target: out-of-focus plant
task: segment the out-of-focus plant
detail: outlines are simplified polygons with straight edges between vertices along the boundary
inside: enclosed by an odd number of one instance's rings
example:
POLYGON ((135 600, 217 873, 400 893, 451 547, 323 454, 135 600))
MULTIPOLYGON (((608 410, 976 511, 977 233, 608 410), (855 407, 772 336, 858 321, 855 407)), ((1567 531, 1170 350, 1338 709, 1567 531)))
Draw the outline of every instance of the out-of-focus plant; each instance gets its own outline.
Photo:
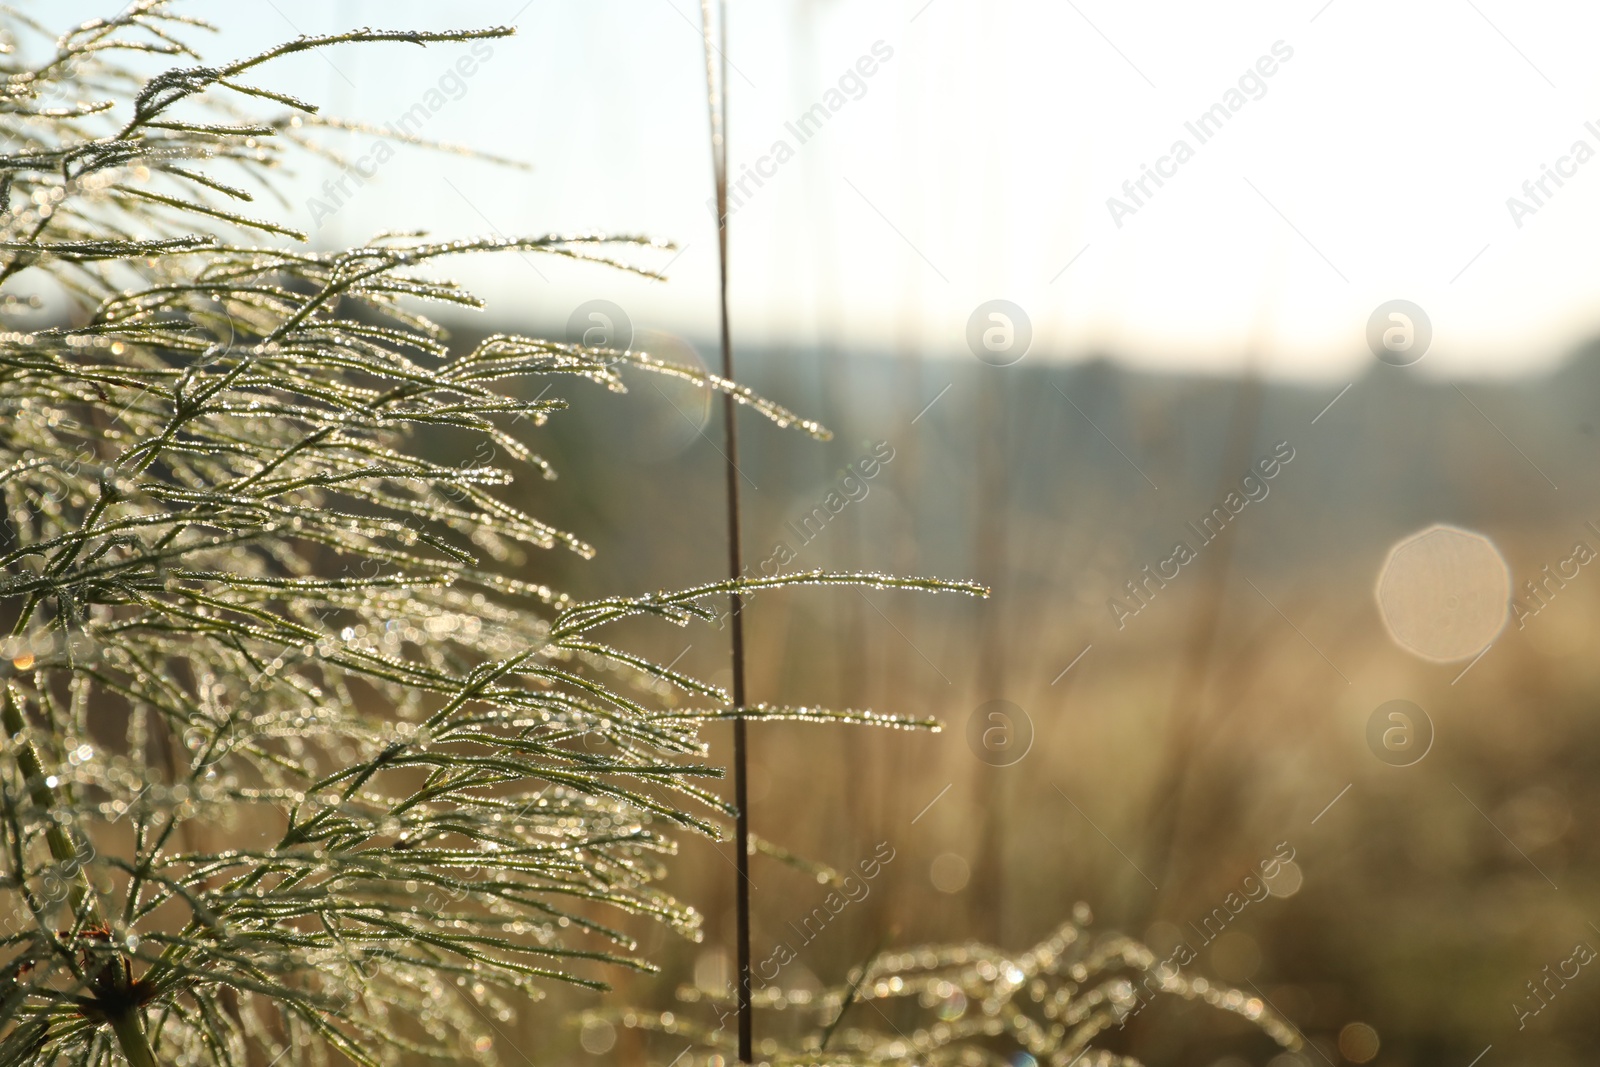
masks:
POLYGON ((614 915, 641 914, 695 936, 698 915, 654 887, 671 828, 716 835, 730 810, 698 781, 715 776, 698 729, 733 715, 906 724, 867 713, 764 707, 733 709, 719 688, 604 643, 597 631, 627 616, 709 621, 728 592, 802 583, 983 591, 968 584, 820 572, 580 603, 530 577, 528 548, 591 549, 497 496, 517 467, 553 474, 520 438, 565 404, 525 387, 528 378, 585 378, 620 391, 620 364, 727 392, 782 426, 826 432, 732 383, 648 356, 500 334, 455 355, 425 307, 479 308, 477 298, 431 270, 444 256, 505 250, 607 262, 644 239, 577 235, 437 242, 417 233, 384 235, 349 251, 309 251, 294 228, 245 213, 291 149, 325 152, 314 106, 245 80, 264 62, 312 48, 374 42, 460 42, 509 30, 420 33, 364 30, 292 41, 232 64, 205 66, 187 39, 210 28, 159 0, 139 0, 115 17, 81 25, 26 59, 37 24, 7 9, 0 87, 0 283, 6 332, 0 339, 0 621, 6 628, 0 747, 0 1064, 322 1062, 331 1050, 368 1065, 410 1055, 493 1058, 492 1026, 547 979, 596 986, 601 964, 647 968, 614 915), (450 437, 490 445, 464 465, 430 456, 450 437), (136 71, 154 56, 182 65, 147 78, 136 71))
MULTIPOLYGON (((756 992, 755 1006, 788 1018, 789 1043, 770 1036, 757 1046, 762 1062, 793 1067, 911 1063, 945 1067, 1004 1067, 1033 1060, 1054 1067, 1139 1067, 1140 1061, 1096 1045, 1096 1038, 1121 1027, 1157 995, 1197 1000, 1247 1019, 1284 1048, 1299 1049, 1303 1043, 1298 1032, 1258 996, 1185 973, 1174 959, 1161 960, 1146 945, 1120 934, 1093 932, 1088 906, 1079 903, 1072 919, 1026 952, 1011 954, 981 943, 920 947, 874 954, 843 985, 818 991, 771 986, 756 992)), ((714 1065, 731 1061, 735 1044, 728 1028, 699 1026, 682 1012, 649 1013, 629 1010, 590 1016, 596 1020, 671 1035, 699 1051, 683 1059, 684 1064, 714 1065)), ((688 987, 678 992, 685 1003, 711 1002, 719 1016, 731 1014, 732 997, 725 992, 688 987)))

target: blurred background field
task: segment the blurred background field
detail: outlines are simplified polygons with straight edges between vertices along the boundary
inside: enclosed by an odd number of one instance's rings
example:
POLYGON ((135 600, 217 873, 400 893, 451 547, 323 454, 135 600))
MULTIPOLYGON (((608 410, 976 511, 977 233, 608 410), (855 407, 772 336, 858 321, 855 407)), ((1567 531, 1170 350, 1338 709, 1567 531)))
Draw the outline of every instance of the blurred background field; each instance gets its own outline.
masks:
MULTIPOLYGON (((1438 381, 1374 362, 1348 388, 1131 372, 1103 359, 994 368, 973 361, 763 350, 743 352, 743 379, 836 431, 826 445, 750 420, 744 440, 747 554, 756 562, 793 549, 784 571, 835 567, 976 578, 994 587, 989 602, 871 592, 788 591, 759 596, 748 609, 753 698, 935 716, 947 727, 937 735, 794 724, 754 729, 752 820, 758 834, 809 859, 847 870, 887 841, 895 859, 819 936, 797 929, 828 888, 765 856, 755 860, 755 960, 785 941, 797 950, 774 984, 801 989, 841 983, 874 948, 977 938, 1021 951, 1088 902, 1099 923, 1143 937, 1163 958, 1182 940, 1198 953, 1197 971, 1260 991, 1315 1043, 1304 1062, 1342 1062, 1337 1034, 1357 1022, 1379 1034, 1378 1064, 1468 1063, 1490 1043, 1504 1063, 1580 1063, 1598 1035, 1586 973, 1539 1011, 1528 986, 1599 934, 1594 849, 1600 584, 1584 569, 1473 663, 1428 664, 1397 646, 1383 626, 1373 590, 1391 545, 1437 522, 1491 537, 1518 586, 1598 539, 1583 524, 1600 519, 1592 490, 1600 357, 1582 350, 1550 374, 1507 381, 1438 381), (1120 629, 1106 601, 1172 549, 1257 461, 1286 441, 1294 456, 1227 528, 1120 629), (1387 765, 1366 744, 1368 717, 1392 698, 1420 704, 1436 732, 1430 751, 1412 767, 1387 765), (996 698, 1022 709, 1032 746, 1009 767, 981 761, 967 739, 971 717, 996 698), (1209 916, 1287 842, 1293 865, 1219 933, 1209 916), (830 520, 806 522, 856 463, 887 443, 893 455, 830 520)), ((594 541, 604 567, 556 554, 537 558, 532 570, 586 595, 688 585, 717 575, 721 562, 719 429, 698 392, 642 378, 625 398, 579 383, 561 390, 574 404, 538 436, 560 479, 521 485, 539 513, 594 541)), ((624 981, 603 1003, 668 1008, 679 985, 721 986, 732 967, 731 853, 690 841, 667 884, 708 913, 704 944, 654 942, 670 962, 660 977, 624 981)), ((1276 1050, 1264 1037, 1212 1012, 1163 1004, 1136 1017, 1112 1044, 1158 1063, 1265 1062, 1276 1050)), ((726 683, 727 631, 641 622, 627 633, 634 646, 726 683)), ((616 1062, 667 1061, 679 1050, 596 1027, 585 1042, 616 1062)), ((688 353, 689 342, 655 335, 658 349, 688 353)), ((528 1048, 552 1047, 542 1027, 528 1048)))

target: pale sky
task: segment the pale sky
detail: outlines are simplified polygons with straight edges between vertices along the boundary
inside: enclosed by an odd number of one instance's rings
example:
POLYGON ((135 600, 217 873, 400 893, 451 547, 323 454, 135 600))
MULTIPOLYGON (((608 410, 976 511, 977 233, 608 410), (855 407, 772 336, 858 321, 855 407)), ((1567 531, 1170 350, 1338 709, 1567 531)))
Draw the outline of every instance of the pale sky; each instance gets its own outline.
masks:
MULTIPOLYGON (((1023 307, 1034 324, 1029 360, 1077 359, 1094 350, 1146 367, 1231 370, 1253 349, 1262 367, 1281 376, 1331 378, 1367 368, 1366 320, 1381 302, 1406 298, 1431 316, 1434 343, 1418 370, 1438 374, 1505 373, 1548 366, 1600 329, 1600 163, 1575 146, 1600 153, 1600 96, 1591 44, 1600 37, 1600 8, 1575 3, 1515 4, 1505 0, 1298 0, 1207 5, 1069 0, 731 0, 729 18, 731 161, 769 174, 732 218, 733 317, 739 340, 889 349, 966 359, 966 322, 978 303, 1000 297, 1023 307), (804 144, 787 126, 817 103, 838 107, 804 144), (1170 174, 1135 206, 1122 187, 1159 163, 1170 174), (1229 102, 1237 107, 1204 143, 1184 125, 1229 102), (1522 189, 1547 166, 1567 171, 1559 187, 1547 177, 1537 204, 1522 189), (1181 138, 1193 152, 1180 164, 1164 160, 1181 138), (1533 210, 1515 219, 1506 201, 1516 195, 1533 210), (1138 209, 1113 219, 1111 196, 1138 209)), ((526 173, 407 150, 314 232, 320 243, 356 243, 377 230, 418 226, 449 235, 600 229, 651 234, 683 245, 665 286, 560 261, 463 263, 458 273, 504 313, 560 324, 580 301, 603 296, 625 307, 637 325, 714 337, 716 264, 698 5, 689 0, 460 0, 447 4, 385 0, 195 0, 187 8, 225 25, 209 56, 230 59, 275 38, 360 26, 446 28, 514 22, 518 28, 428 121, 423 133, 527 160, 526 173)), ((373 45, 286 60, 267 84, 291 85, 335 113, 377 122, 395 119, 446 78, 466 47, 373 45)), ((303 229, 314 226, 306 200, 328 174, 313 169, 286 190, 303 229)), ((83 0, 53 0, 34 9, 51 19, 103 10, 83 0)))

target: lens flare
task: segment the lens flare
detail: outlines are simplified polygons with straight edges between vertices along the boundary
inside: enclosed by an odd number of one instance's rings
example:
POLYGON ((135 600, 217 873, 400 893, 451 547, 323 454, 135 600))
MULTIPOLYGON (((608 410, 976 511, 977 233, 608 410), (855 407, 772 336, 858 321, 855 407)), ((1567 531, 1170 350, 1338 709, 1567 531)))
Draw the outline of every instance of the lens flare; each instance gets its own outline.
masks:
POLYGON ((1492 540, 1480 534, 1447 525, 1435 525, 1400 541, 1391 550, 1381 571, 1376 592, 1381 616, 1394 642, 1421 658, 1440 663, 1463 660, 1478 654, 1499 636, 1510 616, 1511 580, 1508 567, 1492 540))

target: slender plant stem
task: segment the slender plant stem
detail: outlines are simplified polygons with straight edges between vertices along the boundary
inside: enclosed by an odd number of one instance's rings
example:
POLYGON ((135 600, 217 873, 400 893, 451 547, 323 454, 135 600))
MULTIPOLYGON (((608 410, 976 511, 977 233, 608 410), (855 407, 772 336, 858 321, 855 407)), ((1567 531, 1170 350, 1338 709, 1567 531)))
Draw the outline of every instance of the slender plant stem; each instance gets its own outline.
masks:
MULTIPOLYGON (((726 9, 723 0, 715 0, 718 9, 715 30, 721 46, 713 43, 712 0, 702 0, 713 169, 716 195, 719 266, 719 301, 722 377, 732 381, 734 373, 728 305, 728 257, 726 137, 726 9), (715 56, 721 56, 720 71, 715 56)), ((747 784, 747 725, 744 717, 736 717, 733 724, 734 746, 733 754, 736 863, 736 928, 738 1031, 738 1059, 745 1064, 753 1061, 753 1022, 750 951, 749 818, 747 784)), ((730 578, 738 580, 743 573, 737 436, 736 401, 731 393, 723 393, 725 436, 728 562, 730 578)), ((736 589, 730 595, 732 698, 735 710, 746 707, 745 653, 741 596, 736 589)))
MULTIPOLYGON (((48 813, 56 807, 55 791, 49 784, 37 751, 27 735, 27 725, 21 709, 22 698, 11 685, 6 685, 0 717, 7 735, 15 746, 14 757, 33 803, 42 812, 48 813)), ((46 830, 45 838, 53 859, 60 864, 76 861, 80 852, 63 825, 51 822, 46 830)), ((80 868, 69 897, 69 904, 76 917, 91 899, 86 875, 80 868)), ((96 907, 89 918, 91 922, 100 921, 96 907)))
POLYGON ((150 1045, 138 1009, 130 1008, 110 1018, 110 1022, 119 1044, 131 1067, 159 1067, 150 1045))
MULTIPOLYGON (((48 812, 56 807, 55 789, 49 784, 38 753, 26 732, 27 726, 22 711, 22 698, 11 685, 6 685, 0 704, 0 721, 15 747, 14 756, 32 800, 41 811, 48 812)), ((137 1009, 131 1006, 108 1018, 120 1047, 132 1067, 158 1067, 137 1009)), ((101 925, 103 920, 86 872, 80 863, 67 901, 75 918, 86 915, 90 925, 101 925)), ((59 863, 77 862, 81 855, 79 847, 64 826, 52 823, 45 835, 52 857, 59 863)))

